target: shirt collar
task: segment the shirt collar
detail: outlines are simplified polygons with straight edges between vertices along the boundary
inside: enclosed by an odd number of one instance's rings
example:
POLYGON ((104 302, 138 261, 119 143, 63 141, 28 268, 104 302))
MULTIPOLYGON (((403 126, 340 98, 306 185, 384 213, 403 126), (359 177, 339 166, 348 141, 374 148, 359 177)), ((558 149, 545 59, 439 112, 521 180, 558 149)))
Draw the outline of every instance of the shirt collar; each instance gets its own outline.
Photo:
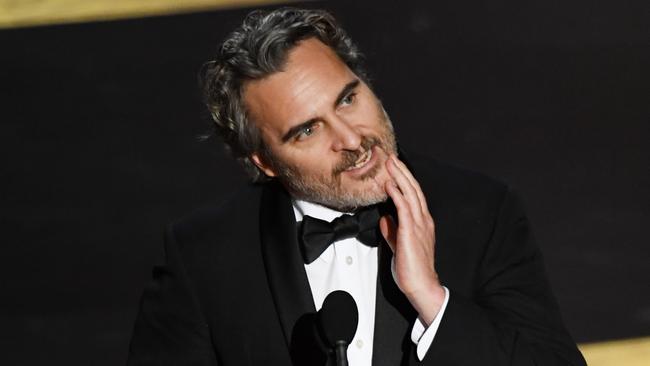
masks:
POLYGON ((338 211, 324 206, 319 204, 302 200, 296 199, 292 199, 292 204, 296 221, 301 223, 303 216, 307 215, 325 221, 330 222, 346 213, 344 212, 338 211))

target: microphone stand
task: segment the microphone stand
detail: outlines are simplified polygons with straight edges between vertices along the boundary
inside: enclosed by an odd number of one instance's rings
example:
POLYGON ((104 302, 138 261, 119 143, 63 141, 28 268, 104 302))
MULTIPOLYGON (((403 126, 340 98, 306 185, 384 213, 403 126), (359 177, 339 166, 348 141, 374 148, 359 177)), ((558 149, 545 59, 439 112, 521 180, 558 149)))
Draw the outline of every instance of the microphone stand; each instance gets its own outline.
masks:
POLYGON ((346 341, 342 340, 337 340, 339 341, 336 341, 334 349, 336 362, 336 366, 348 366, 347 353, 347 347, 348 345, 346 341))

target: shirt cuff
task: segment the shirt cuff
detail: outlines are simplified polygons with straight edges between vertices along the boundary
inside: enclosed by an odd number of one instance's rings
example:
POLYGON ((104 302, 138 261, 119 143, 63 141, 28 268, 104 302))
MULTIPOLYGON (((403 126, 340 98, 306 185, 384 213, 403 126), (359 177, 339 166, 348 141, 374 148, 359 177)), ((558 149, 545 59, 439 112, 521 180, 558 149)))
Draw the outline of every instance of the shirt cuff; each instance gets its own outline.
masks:
POLYGON ((419 361, 422 361, 428 350, 433 340, 438 329, 448 302, 450 294, 448 289, 444 286, 445 294, 445 298, 439 312, 427 329, 422 323, 419 318, 416 318, 411 334, 411 340, 416 346, 416 352, 419 361))

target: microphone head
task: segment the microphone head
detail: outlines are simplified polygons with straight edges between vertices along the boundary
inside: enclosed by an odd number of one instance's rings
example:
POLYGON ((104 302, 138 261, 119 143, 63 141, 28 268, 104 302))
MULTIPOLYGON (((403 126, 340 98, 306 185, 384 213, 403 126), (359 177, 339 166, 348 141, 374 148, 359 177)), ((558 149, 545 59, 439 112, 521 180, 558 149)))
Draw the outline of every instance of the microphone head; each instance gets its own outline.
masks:
POLYGON ((322 307, 318 312, 318 324, 324 340, 330 347, 334 347, 338 341, 344 341, 346 345, 351 342, 356 332, 358 324, 358 308, 352 296, 347 292, 340 290, 329 293, 323 303, 322 307))

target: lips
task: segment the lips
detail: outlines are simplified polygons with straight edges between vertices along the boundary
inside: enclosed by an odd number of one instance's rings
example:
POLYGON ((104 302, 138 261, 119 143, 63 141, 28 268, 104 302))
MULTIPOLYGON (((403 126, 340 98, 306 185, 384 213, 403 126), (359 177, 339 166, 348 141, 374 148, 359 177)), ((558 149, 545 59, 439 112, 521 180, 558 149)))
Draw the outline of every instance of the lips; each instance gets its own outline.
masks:
POLYGON ((373 154, 372 150, 374 149, 370 148, 365 151, 357 160, 352 166, 346 169, 346 171, 355 170, 353 169, 358 169, 366 165, 371 159, 373 154))

